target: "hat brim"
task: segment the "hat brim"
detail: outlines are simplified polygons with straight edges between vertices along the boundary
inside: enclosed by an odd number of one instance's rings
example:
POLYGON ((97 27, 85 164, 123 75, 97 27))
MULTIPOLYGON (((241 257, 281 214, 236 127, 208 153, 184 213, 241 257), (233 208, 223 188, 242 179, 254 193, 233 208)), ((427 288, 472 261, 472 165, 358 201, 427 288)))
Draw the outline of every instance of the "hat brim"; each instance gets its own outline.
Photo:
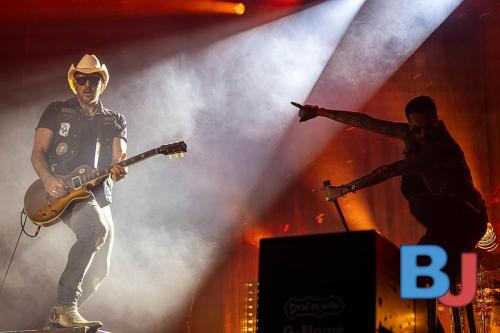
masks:
POLYGON ((107 68, 105 64, 102 65, 100 69, 92 68, 80 68, 76 67, 72 64, 68 72, 68 82, 71 89, 74 94, 76 94, 76 88, 74 84, 74 76, 76 72, 87 74, 97 73, 101 75, 103 79, 103 87, 102 91, 104 91, 106 88, 109 81, 109 74, 107 68))

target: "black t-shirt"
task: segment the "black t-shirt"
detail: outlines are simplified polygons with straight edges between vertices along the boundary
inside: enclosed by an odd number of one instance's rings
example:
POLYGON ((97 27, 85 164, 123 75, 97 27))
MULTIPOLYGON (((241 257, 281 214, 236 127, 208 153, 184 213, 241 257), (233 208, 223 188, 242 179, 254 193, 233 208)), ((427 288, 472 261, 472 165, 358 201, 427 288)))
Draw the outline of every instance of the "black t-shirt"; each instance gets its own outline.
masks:
MULTIPOLYGON (((49 105, 40 118, 37 128, 46 128, 52 131, 55 136, 60 136, 64 139, 73 134, 71 126, 60 122, 59 115, 62 106, 69 108, 80 114, 80 124, 81 128, 79 137, 76 138, 79 149, 74 157, 65 164, 65 170, 63 174, 69 173, 77 167, 81 165, 88 165, 94 168, 97 156, 96 152, 97 140, 99 136, 100 126, 100 122, 99 117, 103 116, 103 107, 101 102, 97 105, 96 114, 91 118, 86 116, 80 106, 76 98, 71 99, 63 102, 54 102, 49 105)), ((111 137, 117 137, 127 141, 127 130, 125 118, 119 113, 113 112, 113 126, 107 130, 111 132, 111 137)), ((104 195, 103 182, 100 185, 92 189, 95 197, 102 207, 111 202, 111 196, 104 195)), ((102 143, 100 143, 100 154, 104 154, 102 143)), ((98 164, 97 168, 105 168, 110 165, 102 165, 98 164)), ((99 161, 104 159, 100 156, 99 161)), ((111 160, 111 156, 109 158, 104 160, 111 160)), ((108 110, 105 114, 109 114, 108 110)))

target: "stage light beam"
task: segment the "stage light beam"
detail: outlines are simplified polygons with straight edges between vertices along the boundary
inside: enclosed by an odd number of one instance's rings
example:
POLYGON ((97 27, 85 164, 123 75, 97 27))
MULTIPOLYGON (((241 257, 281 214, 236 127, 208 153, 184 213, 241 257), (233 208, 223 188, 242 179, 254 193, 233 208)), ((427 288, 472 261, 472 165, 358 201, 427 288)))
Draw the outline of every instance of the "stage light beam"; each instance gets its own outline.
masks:
MULTIPOLYGON (((413 53, 462 1, 458 0, 387 0, 383 1, 366 1, 344 36, 307 99, 307 103, 333 109, 358 111, 385 82, 413 53)), ((345 126, 326 120, 313 120, 301 125, 282 140, 287 143, 278 149, 282 155, 283 164, 273 167, 280 169, 292 170, 293 174, 301 174, 308 162, 320 153, 331 140, 345 126)), ((368 229, 377 227, 368 208, 368 202, 351 195, 349 203, 357 201, 352 210, 358 218, 354 222, 359 228, 368 229)), ((362 175, 344 170, 342 159, 329 166, 331 175, 342 173, 343 178, 339 181, 349 181, 362 175)), ((317 186, 323 180, 312 176, 311 187, 317 186)), ((296 123, 296 113, 290 113, 290 122, 296 123)), ((349 147, 345 147, 342 156, 349 156, 349 147)), ((278 176, 269 169, 268 179, 278 176)), ((377 165, 367 166, 365 172, 372 170, 377 165)), ((374 117, 388 118, 383 114, 373 114, 374 117)), ((269 191, 280 191, 279 187, 273 186, 269 191)), ((321 173, 318 177, 324 177, 325 173, 321 173)))

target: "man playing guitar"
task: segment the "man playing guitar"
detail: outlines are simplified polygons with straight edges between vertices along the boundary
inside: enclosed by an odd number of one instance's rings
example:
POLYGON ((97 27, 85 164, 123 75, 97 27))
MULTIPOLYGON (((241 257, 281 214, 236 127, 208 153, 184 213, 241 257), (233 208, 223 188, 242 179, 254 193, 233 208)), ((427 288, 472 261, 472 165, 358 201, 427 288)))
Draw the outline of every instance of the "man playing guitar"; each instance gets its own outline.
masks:
MULTIPOLYGON (((32 164, 50 198, 55 200, 67 196, 69 189, 66 184, 58 175, 66 175, 79 165, 100 166, 109 166, 126 158, 127 130, 124 116, 103 107, 99 97, 106 88, 109 80, 109 74, 105 65, 100 63, 96 56, 85 54, 76 67, 72 64, 67 75, 70 87, 76 96, 70 99, 51 103, 44 112, 37 126, 31 158, 32 164)), ((98 287, 108 272, 113 239, 113 222, 110 208, 112 184, 125 176, 127 170, 119 165, 114 165, 111 170, 111 175, 92 188, 92 197, 75 203, 59 217, 74 231, 77 239, 69 252, 67 264, 60 278, 57 293, 57 303, 51 309, 48 322, 50 327, 91 327, 95 329, 103 325, 98 321, 88 321, 80 315, 78 309, 98 287)))

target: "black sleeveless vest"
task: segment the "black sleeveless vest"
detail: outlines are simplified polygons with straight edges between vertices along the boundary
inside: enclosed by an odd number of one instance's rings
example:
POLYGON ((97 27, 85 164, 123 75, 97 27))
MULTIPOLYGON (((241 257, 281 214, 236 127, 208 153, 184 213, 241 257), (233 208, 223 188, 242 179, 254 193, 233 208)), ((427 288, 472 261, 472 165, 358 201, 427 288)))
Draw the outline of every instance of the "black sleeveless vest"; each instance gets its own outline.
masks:
MULTIPOLYGON (((74 161, 74 157, 79 156, 80 143, 82 134, 82 117, 85 117, 75 97, 68 100, 60 102, 56 102, 58 131, 55 132, 47 153, 47 161, 53 174, 65 175, 71 172, 67 166, 70 162, 74 165, 80 165, 79 161, 74 161)), ((108 167, 112 161, 112 145, 119 114, 103 107, 99 101, 98 109, 94 117, 99 122, 98 127, 98 137, 100 144, 100 152, 97 167, 102 168, 108 167)), ((96 187, 93 191, 97 200, 99 186, 103 186, 104 190, 104 196, 107 203, 111 203, 112 197, 112 193, 113 181, 108 177, 102 184, 96 187)))

